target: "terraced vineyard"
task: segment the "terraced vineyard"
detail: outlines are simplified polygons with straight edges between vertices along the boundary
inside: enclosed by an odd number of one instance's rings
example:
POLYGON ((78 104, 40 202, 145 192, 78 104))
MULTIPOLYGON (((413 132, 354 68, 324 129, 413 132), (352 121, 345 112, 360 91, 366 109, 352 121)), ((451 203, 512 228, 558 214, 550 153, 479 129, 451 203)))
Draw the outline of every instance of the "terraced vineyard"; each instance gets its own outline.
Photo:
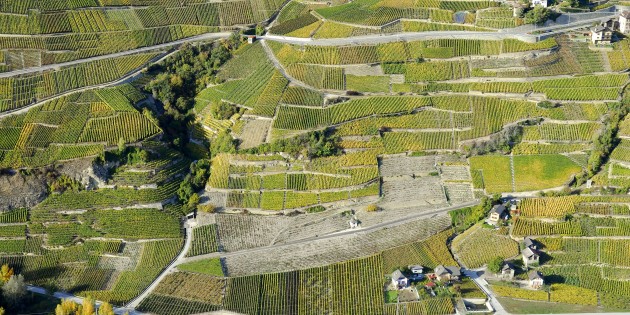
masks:
MULTIPOLYGON (((73 0, 63 1, 9 0, 0 2, 0 263, 7 264, 30 285, 108 302, 151 314, 191 314, 220 311, 248 314, 462 314, 473 307, 469 297, 494 303, 523 299, 556 305, 575 304, 601 311, 629 308, 628 268, 630 225, 627 189, 630 185, 629 43, 621 38, 605 50, 584 38, 586 29, 544 33, 536 39, 529 26, 538 10, 495 1, 407 0, 304 1, 256 0, 73 0), (495 278, 496 257, 520 261, 520 241, 532 236, 542 252, 538 263, 516 267, 516 277, 504 283, 495 278), (485 268, 491 291, 482 290, 463 268, 485 268), (542 272, 547 290, 531 290, 526 279, 528 271, 542 272), (492 205, 515 206, 503 220, 487 220, 492 205), (462 279, 446 279, 441 267, 448 273, 463 272, 462 279), (421 264, 425 278, 411 274, 421 264), (399 283, 398 271, 411 282, 399 283)), ((9 313, 46 313, 27 310, 7 309, 9 313)))
POLYGON ((628 234, 625 227, 627 219, 623 214, 628 212, 627 197, 621 196, 582 196, 550 197, 524 200, 521 204, 521 215, 516 221, 511 234, 517 237, 532 235, 543 251, 539 270, 544 274, 546 283, 551 285, 551 291, 534 295, 521 289, 494 286, 493 290, 501 296, 575 304, 593 305, 605 308, 626 307, 630 291, 626 288, 624 278, 616 276, 620 270, 627 267, 627 252, 628 240, 623 238, 628 234))

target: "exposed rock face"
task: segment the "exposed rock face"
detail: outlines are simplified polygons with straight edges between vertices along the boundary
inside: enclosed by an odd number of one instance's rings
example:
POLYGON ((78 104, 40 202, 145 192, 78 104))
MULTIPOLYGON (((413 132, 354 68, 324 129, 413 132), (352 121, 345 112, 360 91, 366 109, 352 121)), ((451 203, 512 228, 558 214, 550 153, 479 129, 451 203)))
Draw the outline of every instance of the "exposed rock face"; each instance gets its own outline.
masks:
POLYGON ((58 166, 57 171, 62 174, 66 175, 80 182, 86 190, 97 189, 98 187, 106 184, 107 168, 94 163, 92 158, 88 159, 83 159, 67 162, 62 165, 58 166))
POLYGON ((25 207, 29 208, 35 206, 46 198, 49 192, 48 185, 51 180, 60 174, 66 175, 80 182, 85 189, 94 189, 105 184, 105 179, 108 173, 107 166, 101 166, 93 163, 93 158, 79 159, 57 165, 53 168, 31 169, 26 175, 18 171, 13 171, 0 173, 0 211, 8 210, 25 207))
POLYGON ((33 207, 44 199, 48 193, 48 187, 46 181, 45 175, 41 174, 25 176, 17 172, 11 175, 0 175, 0 211, 26 207, 33 207))

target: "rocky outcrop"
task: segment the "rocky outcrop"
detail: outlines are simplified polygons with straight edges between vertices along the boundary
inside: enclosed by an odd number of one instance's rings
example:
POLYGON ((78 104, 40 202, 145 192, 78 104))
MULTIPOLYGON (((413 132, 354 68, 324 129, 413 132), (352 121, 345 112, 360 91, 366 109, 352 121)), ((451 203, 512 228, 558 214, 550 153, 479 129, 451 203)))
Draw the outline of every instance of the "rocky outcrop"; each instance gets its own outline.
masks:
POLYGON ((58 172, 80 182, 85 189, 90 190, 98 188, 106 185, 106 179, 108 175, 108 171, 109 165, 103 166, 94 162, 94 159, 91 158, 87 159, 82 159, 70 161, 58 166, 57 169, 58 172))
POLYGON ((43 174, 24 175, 18 172, 7 174, 0 175, 0 211, 34 206, 43 200, 48 195, 48 187, 45 175, 43 174))

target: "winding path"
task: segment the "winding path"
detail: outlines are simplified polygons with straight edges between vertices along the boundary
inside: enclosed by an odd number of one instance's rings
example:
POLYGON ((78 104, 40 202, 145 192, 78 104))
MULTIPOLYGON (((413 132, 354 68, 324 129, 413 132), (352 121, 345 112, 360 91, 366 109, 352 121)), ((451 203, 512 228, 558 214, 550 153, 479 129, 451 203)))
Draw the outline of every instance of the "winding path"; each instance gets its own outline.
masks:
POLYGON ((206 40, 210 40, 229 37, 233 33, 227 32, 220 33, 208 33, 183 39, 158 45, 150 46, 124 51, 116 53, 98 56, 61 63, 47 65, 0 73, 0 78, 4 78, 27 74, 34 73, 66 67, 89 62, 125 56, 128 55, 166 48, 190 42, 206 40))
POLYGON ((175 267, 185 261, 185 258, 189 251, 192 244, 192 231, 194 226, 189 219, 184 225, 186 233, 185 234, 185 242, 183 248, 179 254, 145 290, 138 296, 125 305, 125 309, 133 309, 137 308, 144 299, 154 291, 162 280, 169 274, 175 271, 175 267))
POLYGON ((535 42, 539 39, 558 33, 578 28, 586 27, 598 22, 605 21, 618 16, 618 12, 597 12, 602 15, 596 18, 582 19, 578 19, 575 13, 571 16, 576 17, 575 21, 562 24, 557 24, 545 27, 532 28, 531 26, 519 27, 507 29, 503 29, 497 32, 450 31, 411 32, 388 34, 376 34, 342 38, 323 39, 301 38, 273 35, 262 36, 261 38, 269 40, 291 44, 321 46, 337 46, 350 45, 377 44, 401 41, 406 41, 436 39, 448 38, 457 39, 469 39, 492 40, 512 38, 528 42, 535 42), (533 31, 540 34, 531 34, 533 31))

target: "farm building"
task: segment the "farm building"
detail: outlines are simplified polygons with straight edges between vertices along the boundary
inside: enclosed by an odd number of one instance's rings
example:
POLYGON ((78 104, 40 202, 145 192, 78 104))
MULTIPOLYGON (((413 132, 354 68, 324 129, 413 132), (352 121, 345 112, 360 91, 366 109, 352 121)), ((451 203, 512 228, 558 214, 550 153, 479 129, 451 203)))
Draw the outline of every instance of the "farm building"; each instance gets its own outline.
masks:
POLYGON ((539 264, 540 254, 536 249, 533 249, 529 247, 527 247, 522 251, 522 255, 523 261, 525 266, 528 267, 531 265, 535 265, 539 264))
POLYGON ((623 11, 620 16, 619 21, 619 31, 624 34, 629 34, 630 32, 630 11, 623 11))
POLYGON ((408 278, 404 276, 400 270, 397 270, 393 272, 391 276, 392 282, 393 285, 400 289, 408 286, 408 278))
POLYGON ((528 273, 529 283, 530 288, 538 289, 544 285, 544 281, 542 273, 538 271, 534 270, 533 270, 528 273))
POLYGON ((491 209, 490 214, 489 221, 494 224, 498 223, 500 220, 504 220, 507 219, 508 213, 507 213, 505 205, 501 204, 502 205, 496 205, 491 209))
POLYGON ((591 28, 591 40, 593 44, 610 44, 612 40, 612 36, 613 34, 612 30, 605 26, 598 26, 591 28))
POLYGON ((536 250, 537 248, 536 242, 531 238, 528 236, 524 238, 524 243, 525 247, 530 248, 536 250))
POLYGON ((434 272, 436 277, 439 281, 445 282, 453 280, 459 280, 461 276, 461 269, 460 267, 452 266, 447 266, 439 265, 435 268, 434 272))
POLYGON ((500 277, 505 280, 509 280, 513 279, 515 272, 515 268, 512 264, 505 262, 501 270, 501 272, 500 277))
POLYGON ((413 274, 423 274, 423 271, 424 267, 419 265, 410 265, 408 267, 413 274))

